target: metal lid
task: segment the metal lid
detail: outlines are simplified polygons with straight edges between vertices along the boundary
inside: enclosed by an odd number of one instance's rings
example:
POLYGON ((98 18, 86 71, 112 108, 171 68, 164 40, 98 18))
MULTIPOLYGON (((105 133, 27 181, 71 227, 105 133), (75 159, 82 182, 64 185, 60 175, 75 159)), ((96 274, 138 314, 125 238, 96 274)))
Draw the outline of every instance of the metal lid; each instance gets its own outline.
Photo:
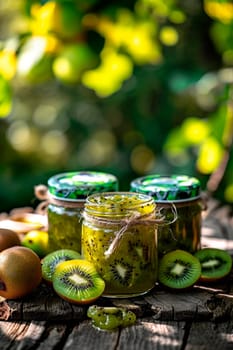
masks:
POLYGON ((68 200, 72 201, 85 199, 90 194, 99 192, 116 191, 118 190, 118 180, 114 175, 106 173, 101 172, 89 171, 82 171, 78 172, 70 172, 58 174, 48 179, 48 189, 50 193, 56 198, 69 201, 68 200))
POLYGON ((179 201, 183 201, 196 199, 200 197, 200 182, 197 178, 191 177, 184 175, 179 175, 163 176, 155 174, 138 178, 134 180, 130 183, 130 190, 134 192, 139 192, 144 193, 153 197, 156 202, 179 201))

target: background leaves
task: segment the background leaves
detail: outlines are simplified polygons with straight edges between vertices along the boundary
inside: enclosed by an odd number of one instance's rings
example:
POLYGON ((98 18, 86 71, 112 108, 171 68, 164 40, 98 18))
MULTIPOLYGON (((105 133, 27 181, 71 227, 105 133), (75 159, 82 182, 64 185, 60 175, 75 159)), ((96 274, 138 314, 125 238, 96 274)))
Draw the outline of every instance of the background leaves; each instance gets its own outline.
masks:
POLYGON ((233 119, 232 114, 233 51, 232 42, 233 19, 230 1, 216 1, 140 0, 103 2, 96 0, 83 1, 69 0, 51 1, 19 0, 13 9, 10 2, 6 0, 0 4, 0 146, 1 152, 0 175, 0 210, 8 210, 15 206, 35 204, 33 186, 41 182, 46 183, 49 176, 61 171, 89 169, 113 172, 119 179, 121 188, 127 190, 132 179, 150 173, 172 174, 179 173, 197 176, 201 180, 203 189, 207 189, 220 199, 233 203, 232 152, 233 119))

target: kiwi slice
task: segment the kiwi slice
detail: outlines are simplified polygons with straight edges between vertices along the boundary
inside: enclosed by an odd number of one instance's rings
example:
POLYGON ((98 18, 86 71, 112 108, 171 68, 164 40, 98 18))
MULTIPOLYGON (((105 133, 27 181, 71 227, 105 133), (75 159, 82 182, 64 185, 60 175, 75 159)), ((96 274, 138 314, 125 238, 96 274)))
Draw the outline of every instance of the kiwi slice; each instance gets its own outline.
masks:
POLYGON ((94 305, 93 305, 88 308, 87 312, 87 316, 92 319, 92 325, 97 328, 99 329, 110 330, 114 330, 118 328, 119 327, 126 327, 132 325, 136 322, 136 316, 132 311, 124 309, 125 308, 111 307, 105 307, 94 305))
POLYGON ((230 272, 232 268, 232 258, 228 252, 224 250, 216 248, 202 248, 204 249, 198 250, 195 254, 195 255, 199 260, 201 264, 202 271, 201 274, 201 280, 209 282, 218 280, 223 278, 227 276, 230 272))
POLYGON ((136 241, 129 240, 128 245, 129 243, 129 252, 135 256, 135 258, 145 263, 149 261, 150 261, 150 257, 149 244, 144 244, 142 241, 138 240, 134 240, 136 241))
POLYGON ((62 249, 54 251, 48 254, 43 258, 41 262, 42 264, 42 276, 44 280, 50 283, 52 283, 52 277, 56 267, 58 264, 64 261, 75 259, 81 259, 81 254, 76 251, 69 249, 62 249))
POLYGON ((195 284, 201 275, 201 265, 199 260, 190 253, 183 250, 174 250, 164 255, 161 259, 159 263, 159 267, 158 278, 160 283, 169 288, 174 289, 183 289, 188 288, 195 284))
POLYGON ((70 302, 80 304, 86 304, 92 302, 101 296, 105 288, 105 284, 104 280, 100 277, 94 265, 90 262, 86 260, 74 259, 75 260, 65 261, 58 264, 53 275, 53 287, 56 293, 62 298, 70 302))
MULTIPOLYGON (((123 286, 128 287, 133 283, 134 277, 134 266, 127 261, 127 259, 112 257, 110 261, 108 261, 108 265, 107 272, 103 274, 103 278, 110 283, 115 286, 123 286)), ((137 272, 140 273, 140 271, 137 272)))

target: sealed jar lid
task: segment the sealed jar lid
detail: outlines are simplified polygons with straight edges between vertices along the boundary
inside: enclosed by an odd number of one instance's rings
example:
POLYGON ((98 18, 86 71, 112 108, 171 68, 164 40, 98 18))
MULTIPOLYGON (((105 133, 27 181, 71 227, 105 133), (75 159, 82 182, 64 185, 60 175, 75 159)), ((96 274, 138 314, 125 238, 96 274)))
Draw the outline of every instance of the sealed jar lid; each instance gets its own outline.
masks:
POLYGON ((53 197, 72 201, 77 200, 85 199, 90 194, 99 192, 116 191, 118 190, 118 180, 114 175, 106 173, 101 172, 89 171, 82 171, 78 172, 70 172, 58 174, 48 179, 48 189, 50 193, 53 197))
POLYGON ((191 177, 184 175, 179 175, 163 176, 154 174, 156 175, 150 175, 138 178, 132 181, 130 185, 130 190, 134 192, 140 192, 152 196, 156 202, 178 201, 192 200, 200 197, 200 182, 197 178, 191 177))

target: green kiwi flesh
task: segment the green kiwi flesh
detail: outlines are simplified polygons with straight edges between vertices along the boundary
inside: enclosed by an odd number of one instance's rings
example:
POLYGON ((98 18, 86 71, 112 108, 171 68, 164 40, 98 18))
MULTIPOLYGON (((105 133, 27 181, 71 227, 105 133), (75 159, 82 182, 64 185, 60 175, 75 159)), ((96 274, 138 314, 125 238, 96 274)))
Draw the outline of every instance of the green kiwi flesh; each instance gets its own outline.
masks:
POLYGON ((109 262, 109 268, 106 274, 103 275, 107 282, 108 281, 109 281, 113 283, 119 284, 119 286, 126 286, 124 287, 130 286, 133 281, 133 273, 134 267, 128 261, 121 259, 123 258, 119 259, 116 258, 109 262))
POLYGON ((125 308, 111 307, 105 307, 94 305, 93 305, 88 308, 87 312, 87 316, 92 319, 92 325, 97 328, 99 329, 110 330, 114 330, 118 328, 119 327, 126 327, 132 325, 136 322, 136 316, 132 311, 124 309, 125 308))
POLYGON ((86 260, 74 259, 75 260, 66 261, 59 263, 55 269, 52 280, 54 289, 57 294, 64 299, 72 303, 81 304, 87 304, 92 302, 101 296, 105 288, 105 282, 99 275, 93 264, 86 260))
POLYGON ((158 278, 160 283, 169 288, 178 290, 179 289, 185 289, 190 287, 197 282, 201 275, 201 265, 198 259, 188 252, 181 250, 174 250, 164 255, 161 259, 159 263, 159 267, 158 278))
POLYGON ((216 248, 204 248, 200 250, 198 250, 195 254, 195 258, 196 256, 199 260, 201 264, 202 269, 201 278, 199 278, 203 281, 215 281, 223 278, 227 276, 230 272, 232 268, 232 258, 228 252, 224 250, 216 248))
POLYGON ((76 251, 69 249, 61 249, 52 252, 46 255, 42 260, 42 276, 44 280, 50 283, 52 283, 52 279, 56 266, 60 263, 64 261, 75 259, 81 259, 81 254, 76 251))

